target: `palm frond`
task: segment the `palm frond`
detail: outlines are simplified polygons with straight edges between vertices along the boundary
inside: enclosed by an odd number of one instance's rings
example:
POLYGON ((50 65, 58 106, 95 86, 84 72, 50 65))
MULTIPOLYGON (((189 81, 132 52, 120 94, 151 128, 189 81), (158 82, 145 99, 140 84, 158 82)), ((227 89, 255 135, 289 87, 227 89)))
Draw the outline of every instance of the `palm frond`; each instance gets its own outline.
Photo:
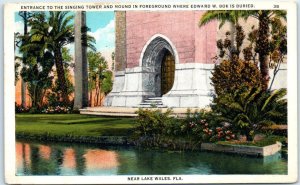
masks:
POLYGON ((264 105, 263 105, 261 110, 263 111, 267 108, 266 107, 271 103, 269 102, 276 101, 282 98, 286 95, 287 91, 286 88, 282 88, 280 89, 274 90, 265 102, 264 105))
POLYGON ((287 12, 284 10, 274 10, 271 12, 275 13, 273 14, 277 16, 275 17, 283 18, 285 21, 286 19, 287 12))

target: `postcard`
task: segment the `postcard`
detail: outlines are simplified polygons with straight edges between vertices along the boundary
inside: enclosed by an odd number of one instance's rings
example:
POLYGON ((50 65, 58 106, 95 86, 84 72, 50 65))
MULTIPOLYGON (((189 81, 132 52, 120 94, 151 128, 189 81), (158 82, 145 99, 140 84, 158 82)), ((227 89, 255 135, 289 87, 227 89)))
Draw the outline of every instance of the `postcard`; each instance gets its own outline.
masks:
POLYGON ((4 51, 5 179, 7 184, 172 184, 207 183, 292 183, 298 181, 297 124, 297 53, 296 6, 295 2, 274 1, 263 2, 239 1, 138 2, 50 3, 7 3, 4 9, 4 51))

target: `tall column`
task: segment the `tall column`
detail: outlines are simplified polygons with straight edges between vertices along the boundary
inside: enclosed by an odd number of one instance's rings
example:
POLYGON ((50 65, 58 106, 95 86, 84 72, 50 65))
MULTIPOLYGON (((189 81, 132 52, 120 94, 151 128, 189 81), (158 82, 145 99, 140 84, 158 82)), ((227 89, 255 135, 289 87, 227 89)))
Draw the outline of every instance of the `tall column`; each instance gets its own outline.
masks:
POLYGON ((75 31, 75 70, 74 74, 75 78, 75 92, 74 109, 78 109, 89 106, 88 105, 88 84, 87 51, 87 41, 86 37, 87 33, 86 20, 86 12, 82 11, 77 11, 75 15, 75 25, 74 23, 75 31))
POLYGON ((116 11, 115 14, 115 38, 116 36, 115 42, 116 48, 114 49, 118 52, 115 53, 115 71, 124 71, 126 67, 126 58, 127 56, 126 51, 127 53, 126 46, 126 12, 124 11, 116 11))

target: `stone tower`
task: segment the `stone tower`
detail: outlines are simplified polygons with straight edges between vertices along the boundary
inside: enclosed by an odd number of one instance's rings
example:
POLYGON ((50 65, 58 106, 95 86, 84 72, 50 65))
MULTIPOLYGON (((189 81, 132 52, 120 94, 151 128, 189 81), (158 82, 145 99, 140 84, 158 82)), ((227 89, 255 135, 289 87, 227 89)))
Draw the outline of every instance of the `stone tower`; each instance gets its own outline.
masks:
POLYGON ((216 54, 217 50, 216 46, 217 32, 218 27, 217 22, 212 22, 202 27, 198 27, 198 22, 204 11, 132 11, 128 12, 116 12, 115 18, 116 20, 116 52, 115 62, 116 68, 114 86, 112 92, 106 97, 105 106, 137 107, 145 100, 149 98, 157 97, 161 98, 164 105, 168 107, 203 107, 207 105, 211 102, 211 88, 209 76, 214 65, 212 59, 216 54))

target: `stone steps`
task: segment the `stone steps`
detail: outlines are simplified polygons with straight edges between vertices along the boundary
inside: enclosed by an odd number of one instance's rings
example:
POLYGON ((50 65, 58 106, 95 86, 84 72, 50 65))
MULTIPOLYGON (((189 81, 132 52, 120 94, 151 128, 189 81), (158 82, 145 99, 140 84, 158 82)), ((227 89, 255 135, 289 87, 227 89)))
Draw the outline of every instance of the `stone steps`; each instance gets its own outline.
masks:
POLYGON ((168 106, 163 105, 162 98, 160 97, 151 97, 145 100, 137 106, 140 108, 151 108, 155 107, 160 108, 165 108, 168 106))

